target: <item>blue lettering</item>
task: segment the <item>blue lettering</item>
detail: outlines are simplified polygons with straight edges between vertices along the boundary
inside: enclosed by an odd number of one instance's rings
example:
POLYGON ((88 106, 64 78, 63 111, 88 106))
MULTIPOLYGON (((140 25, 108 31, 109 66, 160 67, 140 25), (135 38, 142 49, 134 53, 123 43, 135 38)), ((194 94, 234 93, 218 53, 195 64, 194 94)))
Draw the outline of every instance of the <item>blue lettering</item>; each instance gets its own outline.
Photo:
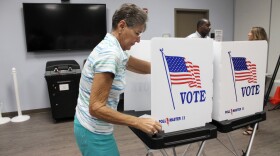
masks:
POLYGON ((201 90, 200 93, 201 97, 200 95, 200 102, 204 102, 206 100, 205 93, 206 95, 206 91, 205 90, 201 90))
POLYGON ((242 87, 241 89, 242 91, 242 95, 244 98, 245 90, 246 92, 246 87, 242 87))
POLYGON ((243 98, 246 94, 246 96, 255 95, 259 94, 260 90, 259 91, 260 86, 258 85, 251 85, 253 86, 241 87, 242 94, 243 98))
POLYGON ((184 92, 180 92, 180 95, 182 104, 186 103, 185 102, 185 101, 189 104, 193 102, 195 103, 200 102, 204 102, 206 99, 206 91, 204 90, 199 90, 201 91, 196 91, 190 92, 192 91, 184 92))
POLYGON ((251 89, 249 85, 247 88, 246 86, 246 94, 248 97, 251 93, 251 89))
POLYGON ((181 92, 180 94, 181 96, 182 103, 183 105, 185 100, 186 94, 186 92, 181 92))
POLYGON ((251 85, 252 91, 252 95, 254 95, 254 91, 255 85, 253 85, 252 87, 251 85))
POLYGON ((193 102, 198 102, 197 95, 199 92, 200 91, 194 91, 195 101, 193 102))
POLYGON ((260 85, 256 85, 256 90, 255 94, 259 94, 260 90, 259 91, 260 85))
POLYGON ((192 101, 192 93, 189 91, 187 94, 187 98, 186 99, 188 103, 191 103, 192 101))

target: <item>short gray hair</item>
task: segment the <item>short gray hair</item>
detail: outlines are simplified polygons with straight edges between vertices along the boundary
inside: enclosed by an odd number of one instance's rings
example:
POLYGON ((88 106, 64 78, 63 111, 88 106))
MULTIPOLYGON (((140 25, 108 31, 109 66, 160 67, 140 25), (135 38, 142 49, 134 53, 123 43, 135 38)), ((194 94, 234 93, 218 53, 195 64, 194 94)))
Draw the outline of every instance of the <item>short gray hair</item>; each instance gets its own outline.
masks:
POLYGON ((116 10, 112 18, 112 28, 114 31, 117 27, 118 23, 122 20, 124 20, 129 28, 134 27, 139 25, 143 25, 144 23, 144 32, 146 28, 146 23, 148 18, 147 15, 147 13, 145 12, 139 7, 134 4, 129 3, 125 3, 119 8, 121 9, 116 10))

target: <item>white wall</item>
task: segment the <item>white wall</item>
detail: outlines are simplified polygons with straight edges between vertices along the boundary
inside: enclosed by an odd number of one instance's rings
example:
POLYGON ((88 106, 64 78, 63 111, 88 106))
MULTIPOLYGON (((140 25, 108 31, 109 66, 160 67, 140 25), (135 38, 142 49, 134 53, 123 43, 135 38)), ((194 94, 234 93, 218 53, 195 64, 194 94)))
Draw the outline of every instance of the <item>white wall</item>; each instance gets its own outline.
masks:
MULTIPOLYGON (((59 60, 75 59, 82 67, 82 63, 91 51, 86 52, 40 53, 42 54, 27 53, 26 50, 24 28, 23 22, 22 5, 23 2, 36 2, 40 3, 44 2, 49 3, 60 3, 60 0, 0 0, 0 75, 0 99, 4 104, 2 112, 10 112, 17 111, 13 81, 11 73, 12 66, 17 69, 19 93, 22 110, 28 110, 44 108, 49 108, 50 104, 48 94, 47 85, 44 77, 46 61, 59 60)), ((203 9, 209 9, 211 24, 212 22, 212 29, 220 29, 224 30, 224 40, 229 41, 233 39, 233 0, 175 0, 157 0, 147 1, 131 0, 127 1, 123 0, 69 0, 73 3, 105 3, 107 6, 107 20, 108 26, 107 30, 111 31, 111 18, 114 12, 122 3, 129 2, 134 3, 144 8, 148 8, 149 20, 147 27, 147 31, 143 34, 141 39, 148 40, 154 37, 160 36, 164 33, 169 33, 174 37, 174 8, 203 9)))
POLYGON ((269 33, 270 11, 270 4, 271 0, 235 0, 234 17, 234 40, 239 41, 244 40, 248 40, 247 33, 251 30, 252 26, 259 26, 263 27, 266 31, 268 33, 269 33))
MULTIPOLYGON (((273 74, 275 66, 280 53, 280 46, 279 42, 280 38, 280 30, 279 32, 280 23, 279 19, 280 15, 280 0, 235 0, 235 5, 234 24, 235 22, 234 29, 234 40, 247 40, 247 35, 250 30, 252 26, 259 26, 264 27, 268 35, 269 39, 268 57, 267 68, 267 72, 273 74)), ((280 79, 280 73, 278 69, 277 79, 280 79)))
MULTIPOLYGON (((270 43, 269 49, 268 66, 268 71, 269 73, 273 73, 274 69, 280 54, 280 33, 279 29, 280 27, 280 19, 279 21, 280 15, 280 9, 279 11, 280 5, 280 1, 278 0, 272 0, 272 5, 271 20, 270 35, 270 39, 269 43, 270 43)), ((277 78, 280 79, 280 70, 278 70, 277 78)))

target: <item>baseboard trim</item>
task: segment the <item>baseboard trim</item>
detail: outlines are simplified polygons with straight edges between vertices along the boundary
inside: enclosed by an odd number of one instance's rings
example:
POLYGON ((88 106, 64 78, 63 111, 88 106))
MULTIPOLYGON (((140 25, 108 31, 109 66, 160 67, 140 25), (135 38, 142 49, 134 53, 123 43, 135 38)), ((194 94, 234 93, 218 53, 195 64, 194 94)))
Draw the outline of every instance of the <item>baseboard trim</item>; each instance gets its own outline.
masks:
MULTIPOLYGON (((51 108, 41 108, 43 109, 38 109, 28 110, 22 111, 23 116, 25 114, 27 114, 39 113, 46 112, 50 112, 51 110, 51 108)), ((14 112, 10 112, 2 113, 2 116, 5 117, 11 117, 19 115, 18 114, 18 112, 16 111, 14 112)))

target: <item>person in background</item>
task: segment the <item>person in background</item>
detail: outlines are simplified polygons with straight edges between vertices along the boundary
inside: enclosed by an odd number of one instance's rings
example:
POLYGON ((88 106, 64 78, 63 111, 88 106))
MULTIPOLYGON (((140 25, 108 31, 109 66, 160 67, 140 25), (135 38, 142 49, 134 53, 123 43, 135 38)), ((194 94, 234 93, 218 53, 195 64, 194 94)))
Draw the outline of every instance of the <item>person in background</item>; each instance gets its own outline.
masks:
POLYGON ((196 32, 193 33, 186 37, 189 38, 205 38, 210 39, 210 37, 208 35, 211 29, 211 24, 209 20, 204 18, 202 19, 200 19, 197 23, 197 27, 196 32))
MULTIPOLYGON (((252 27, 248 34, 248 39, 249 41, 258 40, 264 40, 268 41, 267 33, 266 32, 264 28, 262 27, 252 27)), ((245 135, 251 135, 253 132, 253 128, 255 124, 250 124, 252 125, 247 126, 246 130, 242 133, 245 135)))
POLYGON ((146 30, 147 15, 143 10, 134 4, 125 3, 117 10, 115 12, 112 18, 112 29, 111 33, 107 33, 103 40, 95 47, 88 57, 83 68, 79 88, 79 94, 77 102, 76 111, 74 122, 74 133, 76 140, 76 142, 83 156, 118 156, 120 155, 113 133, 113 124, 125 125, 136 128, 151 135, 159 132, 162 128, 161 124, 156 120, 149 118, 139 118, 116 111, 119 100, 120 94, 123 93, 125 86, 125 72, 128 70, 142 74, 150 74, 151 70, 150 63, 136 58, 128 54, 125 50, 130 50, 133 45, 140 42, 140 36, 146 30))
POLYGON ((264 40, 268 41, 267 33, 266 32, 264 28, 260 27, 252 27, 249 33, 248 34, 248 39, 249 41, 256 40, 264 40))

